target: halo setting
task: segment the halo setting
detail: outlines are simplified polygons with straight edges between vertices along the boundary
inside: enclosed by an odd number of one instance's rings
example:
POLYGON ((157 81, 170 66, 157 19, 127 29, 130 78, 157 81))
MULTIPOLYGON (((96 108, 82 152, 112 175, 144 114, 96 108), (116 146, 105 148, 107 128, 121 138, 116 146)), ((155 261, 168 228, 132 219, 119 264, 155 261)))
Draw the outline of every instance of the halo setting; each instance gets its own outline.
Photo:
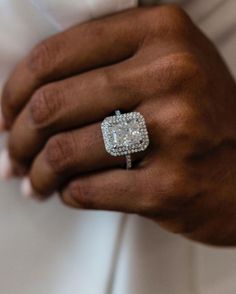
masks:
POLYGON ((113 156, 118 156, 127 155, 138 152, 144 151, 148 147, 149 143, 149 139, 147 130, 144 118, 139 112, 133 112, 122 114, 118 112, 116 115, 105 118, 101 125, 102 132, 106 151, 113 156))

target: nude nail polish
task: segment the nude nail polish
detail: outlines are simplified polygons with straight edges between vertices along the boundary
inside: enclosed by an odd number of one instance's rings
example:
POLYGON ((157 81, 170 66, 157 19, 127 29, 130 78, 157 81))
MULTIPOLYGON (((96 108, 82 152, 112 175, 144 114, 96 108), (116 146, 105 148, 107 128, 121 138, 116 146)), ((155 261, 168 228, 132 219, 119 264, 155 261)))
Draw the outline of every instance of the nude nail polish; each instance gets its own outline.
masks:
POLYGON ((30 198, 34 197, 35 193, 36 194, 33 189, 32 185, 29 178, 25 177, 22 181, 21 186, 21 191, 22 195, 26 198, 30 198))
POLYGON ((26 178, 23 178, 21 185, 21 195, 22 193, 23 197, 28 198, 33 198, 37 200, 43 200, 44 197, 36 192, 33 187, 29 178, 28 177, 24 177, 26 178))
POLYGON ((10 158, 8 151, 8 150, 4 149, 0 154, 0 178, 4 180, 6 180, 12 177, 13 175, 13 170, 10 158))

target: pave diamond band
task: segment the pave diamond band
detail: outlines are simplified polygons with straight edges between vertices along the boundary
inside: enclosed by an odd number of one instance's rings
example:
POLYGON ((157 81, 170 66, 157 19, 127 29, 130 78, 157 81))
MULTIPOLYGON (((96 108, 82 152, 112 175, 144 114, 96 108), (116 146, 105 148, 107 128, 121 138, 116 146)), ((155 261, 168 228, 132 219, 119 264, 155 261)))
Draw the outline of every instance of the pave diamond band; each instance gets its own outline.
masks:
POLYGON ((127 155, 125 156, 126 158, 126 169, 131 169, 132 167, 132 160, 131 155, 127 155))
POLYGON ((148 147, 149 143, 149 139, 147 130, 144 118, 139 112, 133 112, 121 114, 121 113, 118 109, 113 116, 105 118, 101 125, 105 147, 106 151, 113 156, 126 156, 126 163, 127 169, 130 169, 132 166, 131 154, 143 151, 148 147))

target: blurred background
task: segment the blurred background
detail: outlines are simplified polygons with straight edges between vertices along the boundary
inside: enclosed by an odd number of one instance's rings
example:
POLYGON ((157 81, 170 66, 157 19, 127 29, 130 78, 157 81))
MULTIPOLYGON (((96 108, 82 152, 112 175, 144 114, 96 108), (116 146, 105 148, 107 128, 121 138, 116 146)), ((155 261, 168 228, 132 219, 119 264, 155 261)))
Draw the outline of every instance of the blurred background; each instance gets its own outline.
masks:
POLYGON ((175 1, 165 0, 161 3, 179 3, 190 14, 192 18, 211 39, 215 43, 227 62, 228 65, 235 76, 236 76, 236 1, 234 0, 183 0, 175 1))

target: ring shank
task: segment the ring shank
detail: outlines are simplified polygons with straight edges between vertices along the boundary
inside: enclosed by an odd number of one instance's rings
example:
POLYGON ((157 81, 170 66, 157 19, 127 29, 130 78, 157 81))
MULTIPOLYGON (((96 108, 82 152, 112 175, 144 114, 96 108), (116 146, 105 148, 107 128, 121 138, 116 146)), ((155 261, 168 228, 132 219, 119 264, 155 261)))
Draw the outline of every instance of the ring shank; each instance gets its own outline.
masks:
POLYGON ((131 155, 126 155, 126 168, 127 170, 132 168, 132 160, 131 155))

